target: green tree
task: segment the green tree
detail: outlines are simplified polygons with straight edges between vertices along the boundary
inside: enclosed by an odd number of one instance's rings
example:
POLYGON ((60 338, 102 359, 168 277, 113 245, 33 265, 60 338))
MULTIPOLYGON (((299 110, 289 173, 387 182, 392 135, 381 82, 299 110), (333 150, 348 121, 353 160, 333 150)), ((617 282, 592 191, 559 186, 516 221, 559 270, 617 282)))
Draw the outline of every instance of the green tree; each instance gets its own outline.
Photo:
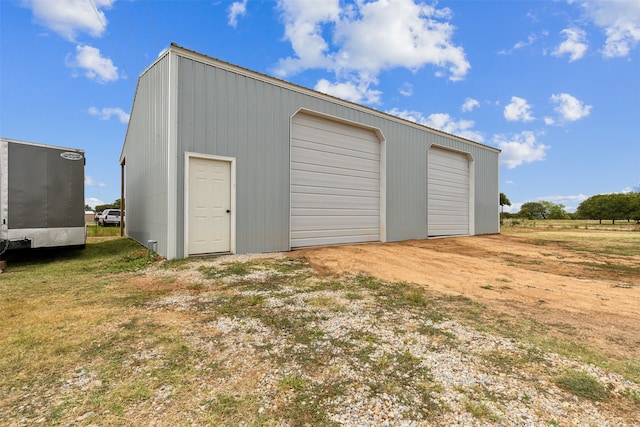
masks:
POLYGON ((527 202, 522 205, 518 215, 520 217, 528 219, 545 219, 548 214, 547 209, 542 203, 538 202, 527 202))
POLYGON ((569 219, 570 215, 566 212, 564 204, 556 204, 543 200, 538 202, 528 202, 523 204, 518 214, 519 217, 530 219, 569 219))
POLYGON ((640 192, 631 192, 620 195, 623 200, 622 215, 623 213, 622 219, 627 219, 628 223, 632 220, 640 222, 640 192))
POLYGON ((121 201, 122 200, 118 199, 114 202, 109 204, 97 205, 96 206, 95 211, 97 212, 101 212, 106 209, 120 209, 121 203, 121 201))
POLYGON ((612 220, 612 224, 615 224, 615 220, 618 219, 628 218, 627 213, 628 211, 626 194, 610 194, 606 195, 606 199, 607 203, 606 208, 607 216, 612 220))
POLYGON ((615 220, 625 219, 629 222, 632 218, 637 221, 640 220, 640 193, 632 192, 634 193, 624 193, 602 194, 591 196, 580 204, 576 212, 577 217, 583 219, 597 219, 601 223, 603 219, 610 219, 615 225, 615 220))
POLYGON ((640 223, 640 192, 633 192, 629 194, 629 202, 630 206, 628 219, 632 219, 639 223, 640 223))
POLYGON ((556 204, 548 202, 549 203, 548 210, 549 212, 547 218, 550 219, 569 219, 572 217, 566 212, 564 204, 556 204))
POLYGON ((597 220, 601 223, 605 216, 606 199, 605 195, 594 195, 583 201, 578 207, 576 211, 576 217, 580 219, 590 219, 597 220))
POLYGON ((505 194, 501 192, 499 196, 500 203, 499 201, 499 203, 501 207, 501 212, 504 213, 504 205, 511 206, 511 203, 505 194))

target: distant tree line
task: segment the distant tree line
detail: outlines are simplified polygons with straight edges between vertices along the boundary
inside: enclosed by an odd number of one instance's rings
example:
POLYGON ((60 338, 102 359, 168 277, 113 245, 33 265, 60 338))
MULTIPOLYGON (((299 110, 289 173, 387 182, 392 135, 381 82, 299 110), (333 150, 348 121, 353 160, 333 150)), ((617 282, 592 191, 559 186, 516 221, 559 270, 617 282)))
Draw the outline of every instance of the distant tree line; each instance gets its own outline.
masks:
MULTIPOLYGON (((623 220, 640 222, 640 192, 605 194, 592 196, 582 202, 578 207, 575 213, 567 213, 563 204, 556 204, 548 201, 528 202, 523 204, 518 213, 501 213, 502 218, 545 219, 583 219, 600 220, 611 220, 614 225, 616 220, 623 220)), ((504 205, 512 206, 506 195, 500 192, 500 205, 503 211, 504 205)))
POLYGON ((84 210, 93 210, 96 212, 101 212, 106 209, 120 209, 121 205, 121 199, 116 199, 115 202, 108 204, 96 205, 95 210, 90 208, 90 206, 86 205, 84 210))
POLYGON ((640 192, 633 192, 629 193, 604 194, 592 196, 581 203, 577 209, 575 215, 579 219, 590 219, 602 221, 603 219, 610 220, 615 224, 615 220, 623 220, 640 222, 640 192))

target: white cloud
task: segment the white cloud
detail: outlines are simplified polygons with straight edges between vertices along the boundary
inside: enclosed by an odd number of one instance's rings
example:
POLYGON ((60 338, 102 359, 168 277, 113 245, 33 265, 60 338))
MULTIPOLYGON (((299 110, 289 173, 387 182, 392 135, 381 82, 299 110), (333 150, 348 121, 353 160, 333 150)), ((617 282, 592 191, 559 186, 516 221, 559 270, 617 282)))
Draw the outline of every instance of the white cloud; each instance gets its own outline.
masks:
POLYGON ((381 92, 370 88, 371 83, 365 82, 352 82, 332 83, 325 79, 321 79, 317 83, 314 89, 320 92, 353 102, 358 103, 376 104, 380 103, 380 98, 381 92))
POLYGON ((95 181, 91 176, 87 175, 85 175, 85 185, 87 186, 91 186, 106 187, 106 183, 105 185, 104 183, 95 181))
POLYGON ((130 115, 118 107, 108 107, 100 109, 91 106, 88 110, 89 114, 93 116, 97 116, 101 120, 109 120, 113 116, 118 117, 119 121, 124 124, 129 122, 130 115))
POLYGON ((555 123, 555 119, 551 117, 547 116, 543 118, 545 125, 553 125, 555 123))
POLYGON ((229 13, 228 24, 235 28, 237 25, 238 17, 242 17, 246 14, 246 10, 247 0, 243 0, 241 1, 237 1, 233 2, 229 8, 229 13))
POLYGON ((625 187, 622 191, 623 193, 636 192, 640 192, 640 183, 637 183, 639 184, 635 186, 625 187))
POLYGON ((413 93, 413 88, 412 84, 408 83, 404 83, 400 89, 399 91, 402 96, 408 97, 412 95, 413 93))
POLYGON ((86 33, 93 37, 98 37, 102 35, 106 29, 107 24, 107 20, 104 13, 101 9, 110 9, 115 0, 22 0, 22 4, 26 7, 32 10, 36 22, 44 26, 57 33, 69 41, 75 41, 78 33, 86 33))
POLYGON ((636 0, 592 0, 586 1, 582 0, 581 4, 585 11, 588 18, 597 26, 603 29, 606 36, 606 40, 602 52, 604 57, 623 57, 627 56, 640 40, 640 1, 636 0))
POLYGON ((118 69, 109 58, 102 57, 99 49, 86 45, 78 45, 76 48, 76 56, 73 60, 67 59, 67 65, 72 68, 80 68, 85 70, 85 76, 91 80, 101 83, 105 83, 118 80, 118 69))
POLYGON ((552 196, 538 197, 538 200, 545 200, 553 203, 560 204, 565 204, 563 205, 579 203, 585 200, 589 197, 583 194, 579 194, 577 195, 558 195, 552 196))
POLYGON ((575 97, 565 93, 551 95, 551 102, 555 104, 555 111, 558 112, 565 121, 576 121, 589 115, 592 108, 592 105, 586 105, 575 97))
POLYGON ((283 76, 297 73, 310 68, 332 68, 332 59, 328 56, 329 45, 324 39, 322 33, 322 24, 334 24, 339 20, 341 11, 338 0, 315 1, 295 0, 280 0, 277 5, 282 11, 282 17, 285 27, 285 38, 290 41, 292 47, 297 57, 293 58, 289 57, 280 61, 279 68, 276 73, 283 76))
POLYGON ((278 4, 285 28, 285 39, 291 43, 295 55, 280 60, 275 73, 281 76, 287 76, 309 69, 323 69, 334 73, 337 80, 349 80, 359 87, 361 81, 368 82, 376 80, 380 72, 398 67, 416 71, 426 65, 433 65, 439 70, 446 70, 450 80, 454 81, 463 79, 470 68, 463 48, 454 44, 452 40, 455 28, 449 23, 451 12, 448 8, 438 9, 432 5, 417 4, 412 0, 378 0, 366 2, 362 1, 341 5, 339 0, 314 1, 302 0, 279 0, 278 4))
POLYGON ((503 49, 499 51, 498 50, 498 54, 503 55, 507 55, 511 54, 516 50, 518 50, 531 45, 537 40, 537 36, 534 34, 530 34, 527 39, 526 41, 520 41, 514 44, 514 45, 511 49, 507 50, 503 49))
POLYGON ((464 50, 452 43, 454 27, 446 21, 451 17, 448 9, 439 10, 432 6, 415 4, 412 0, 398 0, 386 1, 382 0, 363 4, 360 8, 360 19, 347 20, 343 19, 337 24, 335 39, 343 42, 338 57, 338 65, 342 68, 352 68, 354 63, 357 69, 362 69, 376 74, 379 70, 397 67, 402 67, 416 70, 428 63, 449 70, 451 80, 461 80, 471 68, 465 57, 464 50))
POLYGON ((94 210, 97 205, 101 205, 105 204, 103 201, 97 198, 93 197, 89 197, 85 199, 85 204, 88 205, 93 208, 94 210))
POLYGON ((519 203, 511 202, 511 205, 506 205, 501 208, 504 212, 513 213, 517 213, 520 211, 521 207, 524 203, 522 202, 519 203))
POLYGON ((511 99, 511 103, 504 107, 504 117, 509 121, 520 121, 527 122, 535 120, 531 113, 531 106, 527 103, 526 99, 521 98, 514 96, 511 99))
POLYGON ((502 135, 494 135, 494 142, 501 150, 500 159, 500 163, 509 169, 513 169, 521 164, 544 160, 546 152, 550 147, 544 145, 536 141, 536 137, 534 133, 529 131, 525 131, 518 134, 510 136, 502 135))
POLYGON ((579 28, 568 28, 561 31, 561 32, 566 38, 551 54, 559 57, 565 54, 569 54, 570 58, 569 61, 572 62, 582 58, 589 47, 585 42, 586 38, 586 32, 579 28))
POLYGON ((532 35, 529 35, 526 41, 521 41, 516 43, 513 48, 517 50, 522 48, 528 46, 532 45, 536 40, 537 38, 535 34, 530 34, 532 35))
POLYGON ((474 141, 482 143, 484 139, 483 135, 479 132, 472 130, 473 126, 475 126, 475 122, 470 120, 461 120, 457 121, 447 114, 443 113, 437 113, 424 117, 421 112, 402 110, 395 108, 387 112, 387 113, 419 124, 443 131, 450 134, 455 135, 474 141))
POLYGON ((464 103, 461 108, 463 112, 469 112, 480 105, 479 101, 476 100, 472 98, 466 98, 464 103))

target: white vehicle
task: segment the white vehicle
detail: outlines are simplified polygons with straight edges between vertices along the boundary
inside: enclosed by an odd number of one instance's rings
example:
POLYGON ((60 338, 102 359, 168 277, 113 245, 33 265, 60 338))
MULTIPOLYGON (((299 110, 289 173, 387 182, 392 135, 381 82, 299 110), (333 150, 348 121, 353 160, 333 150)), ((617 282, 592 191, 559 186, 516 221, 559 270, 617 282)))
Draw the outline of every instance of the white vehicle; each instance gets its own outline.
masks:
POLYGON ((121 216, 119 209, 105 209, 101 214, 98 220, 99 225, 105 226, 114 225, 120 226, 121 216))

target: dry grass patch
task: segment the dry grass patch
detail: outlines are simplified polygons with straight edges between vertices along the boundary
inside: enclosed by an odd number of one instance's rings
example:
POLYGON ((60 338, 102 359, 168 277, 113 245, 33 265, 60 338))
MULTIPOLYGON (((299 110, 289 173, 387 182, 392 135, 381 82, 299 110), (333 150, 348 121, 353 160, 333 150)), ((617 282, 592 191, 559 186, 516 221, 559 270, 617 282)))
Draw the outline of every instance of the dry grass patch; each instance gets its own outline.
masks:
MULTIPOLYGON (((43 252, 15 257, 0 279, 0 421, 4 425, 266 425, 336 425, 514 423, 595 423, 596 417, 612 425, 631 425, 640 421, 630 409, 638 405, 638 361, 611 360, 596 349, 548 336, 548 327, 522 316, 499 315, 486 305, 463 296, 445 296, 411 283, 387 281, 365 274, 319 275, 303 257, 289 258, 279 254, 170 261, 150 258, 146 249, 127 239, 91 240, 84 251, 43 252), (604 398, 583 394, 597 385, 605 390, 604 398)), ((494 293, 501 283, 514 284, 514 279, 495 274, 494 293)))

